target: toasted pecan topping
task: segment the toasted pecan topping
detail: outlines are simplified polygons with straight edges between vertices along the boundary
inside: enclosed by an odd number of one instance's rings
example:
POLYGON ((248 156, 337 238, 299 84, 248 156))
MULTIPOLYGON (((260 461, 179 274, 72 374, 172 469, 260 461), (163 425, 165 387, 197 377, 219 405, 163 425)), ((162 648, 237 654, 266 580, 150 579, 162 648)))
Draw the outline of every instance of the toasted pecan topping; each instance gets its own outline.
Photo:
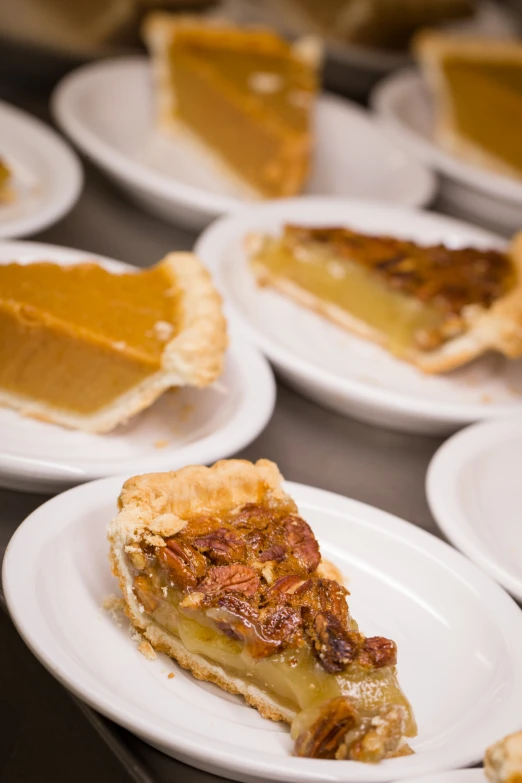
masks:
POLYGON ((225 528, 218 528, 205 536, 197 538, 193 541, 194 547, 205 554, 213 561, 220 563, 227 563, 244 560, 246 553, 246 548, 245 544, 242 540, 233 530, 229 530, 225 528))
POLYGON ((345 759, 367 763, 378 763, 384 759, 394 757, 398 755, 408 755, 411 751, 408 746, 401 747, 405 731, 407 714, 405 707, 397 706, 385 707, 376 715, 372 718, 363 720, 353 733, 348 732, 338 749, 335 756, 336 759, 345 759))
POLYGON ((359 724, 359 714, 349 699, 341 696, 326 702, 319 710, 316 718, 308 729, 301 732, 295 742, 294 751, 297 756, 312 758, 329 759, 335 759, 337 751, 347 733, 359 724))
POLYGON ((283 240, 292 250, 306 243, 320 249, 325 249, 342 264, 344 260, 364 266, 379 277, 388 287, 424 302, 428 302, 444 313, 459 315, 468 305, 478 305, 486 308, 513 288, 516 274, 512 263, 506 252, 468 248, 453 249, 442 245, 422 246, 413 242, 388 236, 372 236, 352 231, 346 228, 326 227, 317 228, 291 225, 286 225, 283 240))
POLYGON ((247 566, 236 564, 231 565, 214 567, 209 569, 204 579, 198 586, 198 590, 209 595, 214 595, 225 592, 236 592, 241 593, 246 596, 253 596, 257 592, 259 585, 259 577, 253 569, 247 566))
POLYGON ((326 611, 317 614, 307 623, 306 631, 312 643, 312 648, 325 670, 330 673, 337 673, 342 671, 356 659, 360 647, 361 637, 357 632, 352 632, 346 629, 338 617, 330 612, 326 611))
POLYGON ((385 666, 395 665, 397 661, 397 651, 396 644, 391 640, 381 637, 371 637, 364 640, 358 659, 359 663, 363 666, 374 668, 381 668, 385 666))
POLYGON ((305 569, 309 572, 314 571, 320 563, 321 557, 317 541, 310 527, 304 520, 297 516, 293 515, 284 520, 283 526, 287 535, 287 540, 293 554, 302 564, 305 569))
POLYGON ((331 673, 341 672, 356 661, 362 666, 376 668, 395 664, 395 644, 379 638, 365 640, 353 625, 348 612, 346 589, 336 581, 317 575, 316 569, 320 562, 319 546, 308 524, 289 505, 276 509, 250 504, 221 519, 201 517, 189 521, 177 535, 166 538, 162 547, 145 540, 138 551, 141 555, 136 566, 136 546, 126 554, 135 577, 135 592, 147 612, 153 613, 161 600, 167 600, 169 588, 175 590, 180 611, 186 613, 203 612, 217 629, 231 638, 242 641, 247 652, 254 658, 262 658, 288 648, 310 650, 324 669, 331 673))

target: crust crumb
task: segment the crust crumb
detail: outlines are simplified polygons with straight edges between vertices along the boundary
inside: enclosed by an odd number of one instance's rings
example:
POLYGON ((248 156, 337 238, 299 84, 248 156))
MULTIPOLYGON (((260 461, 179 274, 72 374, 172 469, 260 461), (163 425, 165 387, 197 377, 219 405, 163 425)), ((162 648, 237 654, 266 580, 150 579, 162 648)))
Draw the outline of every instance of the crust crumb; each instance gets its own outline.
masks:
POLYGON ((172 672, 171 672, 167 675, 168 679, 173 679, 175 676, 176 675, 172 672))
MULTIPOLYGON (((172 513, 167 513, 156 516, 148 526, 149 530, 162 536, 172 536, 178 533, 187 525, 187 521, 179 517, 172 513)), ((156 542, 153 546, 164 545, 164 541, 160 544, 156 542)))
POLYGON ((124 615, 125 603, 124 599, 115 595, 109 595, 102 600, 102 609, 110 614, 114 622, 117 627, 122 627, 122 620, 124 615))
POLYGON ((165 439, 161 439, 154 442, 154 447, 158 449, 162 449, 169 445, 169 441, 165 439))
POLYGON ((153 660, 157 657, 155 652, 151 644, 146 639, 142 639, 138 646, 138 650, 143 656, 149 660, 153 660))

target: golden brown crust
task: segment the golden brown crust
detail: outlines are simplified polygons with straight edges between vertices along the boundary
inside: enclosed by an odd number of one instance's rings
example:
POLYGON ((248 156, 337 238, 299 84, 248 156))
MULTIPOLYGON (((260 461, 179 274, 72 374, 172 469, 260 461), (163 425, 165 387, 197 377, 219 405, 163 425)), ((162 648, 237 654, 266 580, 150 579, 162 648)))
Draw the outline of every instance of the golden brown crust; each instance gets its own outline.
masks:
MULTIPOLYGON (((522 231, 515 236, 508 252, 516 272, 515 286, 505 295, 500 298, 489 308, 478 315, 464 334, 444 343, 439 349, 427 352, 413 350, 402 357, 427 374, 446 372, 461 366, 489 350, 498 350, 510 358, 516 358, 522 355, 522 231)), ((268 285, 354 334, 377 343, 388 350, 389 344, 387 333, 377 330, 332 303, 325 301, 287 279, 274 275, 263 265, 253 260, 252 267, 259 285, 268 285)), ((251 234, 248 240, 252 247, 259 246, 263 236, 251 234)))
MULTIPOLYGON (((174 285, 180 292, 176 306, 182 310, 178 332, 165 345, 160 372, 155 373, 102 409, 91 415, 74 414, 66 410, 56 409, 38 401, 29 401, 5 390, 0 390, 0 404, 14 408, 24 415, 75 429, 99 433, 106 432, 148 407, 170 387, 185 386, 205 387, 215 381, 222 373, 227 342, 226 323, 222 310, 221 299, 214 286, 208 272, 198 258, 192 253, 169 253, 159 264, 165 267, 174 285)), ((172 317, 180 318, 177 311, 172 317)))
POLYGON ((517 732, 504 738, 487 749, 485 754, 484 763, 484 769, 486 776, 490 783, 522 783, 522 732, 517 732))
POLYGON ((486 59, 492 63, 505 61, 522 63, 522 46, 519 41, 513 40, 449 35, 432 31, 424 31, 417 35, 414 41, 414 52, 422 67, 427 82, 435 97, 437 104, 435 134, 440 145, 452 154, 471 164, 485 168, 497 173, 521 180, 521 172, 489 153, 459 133, 455 121, 453 105, 449 95, 441 65, 444 57, 453 54, 468 61, 478 60, 483 63, 486 59))

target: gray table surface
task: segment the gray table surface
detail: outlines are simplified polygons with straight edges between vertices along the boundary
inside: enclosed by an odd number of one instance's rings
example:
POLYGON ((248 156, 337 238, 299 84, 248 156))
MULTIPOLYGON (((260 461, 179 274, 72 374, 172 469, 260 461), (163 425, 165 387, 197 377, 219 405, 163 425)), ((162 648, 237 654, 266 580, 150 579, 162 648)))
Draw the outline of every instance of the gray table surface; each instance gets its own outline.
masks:
MULTIPOLYGON (((76 762, 75 782, 96 779, 98 783, 134 780, 141 782, 179 780, 201 783, 219 779, 176 762, 84 706, 72 701, 23 647, 9 621, 4 616, 2 637, 11 639, 12 651, 0 644, 0 701, 10 714, 22 713, 19 721, 12 724, 10 738, 4 749, 0 743, 0 781, 53 780, 57 782, 71 780, 70 763, 76 762), (34 685, 25 688, 22 701, 16 683, 25 678, 28 668, 33 671, 34 685), (45 717, 49 702, 54 707, 47 723, 45 717), (108 752, 100 737, 111 748, 120 764, 108 752), (62 751, 65 737, 69 753, 62 751), (27 730, 31 719, 35 730, 27 730), (53 696, 46 697, 46 688, 53 696)), ((402 434, 366 425, 330 412, 304 399, 278 382, 277 402, 273 418, 258 439, 237 455, 254 460, 264 456, 276 461, 287 479, 313 485, 363 501, 397 515, 435 534, 440 535, 426 503, 424 484, 426 469, 441 439, 402 434)), ((138 266, 150 266, 170 250, 191 248, 195 238, 192 234, 167 224, 138 210, 94 168, 85 161, 85 187, 78 204, 62 221, 31 239, 78 248, 116 258, 138 266)), ((29 513, 46 500, 45 496, 19 493, 0 489, 0 553, 4 551, 10 536, 29 513)), ((41 116, 46 114, 43 101, 10 95, 11 99, 41 116)))

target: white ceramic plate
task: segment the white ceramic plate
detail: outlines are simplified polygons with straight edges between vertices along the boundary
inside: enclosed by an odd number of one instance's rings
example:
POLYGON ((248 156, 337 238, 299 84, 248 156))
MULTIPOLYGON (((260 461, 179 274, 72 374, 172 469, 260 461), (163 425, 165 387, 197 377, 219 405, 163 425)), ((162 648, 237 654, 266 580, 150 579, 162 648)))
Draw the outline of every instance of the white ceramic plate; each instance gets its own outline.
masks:
POLYGON ((382 511, 318 489, 295 484, 286 486, 318 534, 323 554, 335 562, 350 579, 350 607, 365 633, 389 636, 399 644, 399 677, 416 713, 420 733, 412 743, 416 754, 377 765, 292 758, 290 736, 283 726, 266 721, 239 699, 193 678, 163 655, 152 662, 139 655, 126 627, 117 627, 112 617, 100 610, 104 598, 118 589, 108 566, 106 532, 123 479, 113 478, 72 489, 39 508, 17 530, 6 551, 3 570, 3 585, 8 607, 17 628, 38 658, 63 684, 96 709, 165 752, 199 768, 245 782, 273 780, 301 783, 387 781, 477 762, 489 743, 519 727, 522 692, 522 670, 519 664, 522 645, 522 614, 509 595, 455 550, 429 534, 382 511))
MULTIPOLYGON (((27 491, 55 491, 93 479, 125 472, 129 474, 174 469, 190 463, 209 463, 235 453, 255 439, 270 419, 275 402, 275 384, 269 365, 259 352, 237 332, 233 330, 224 374, 215 385, 203 390, 188 388, 166 393, 152 406, 112 432, 101 435, 79 432, 20 416, 16 411, 0 407, 0 485, 27 491)), ((28 262, 44 259, 66 264, 92 258, 114 271, 129 271, 128 265, 81 251, 37 243, 13 242, 0 244, 0 264, 13 260, 28 262)))
POLYGON ((223 218, 206 230, 196 245, 196 251, 211 270, 228 303, 231 318, 242 326, 286 379, 308 396, 342 413, 386 427, 426 433, 445 433, 480 419, 504 416, 522 409, 522 362, 509 361, 496 354, 484 357, 463 368, 443 376, 428 376, 393 357, 380 347, 351 334, 270 289, 258 287, 248 269, 243 244, 244 236, 252 230, 278 232, 286 221, 315 225, 344 225, 371 233, 388 233, 426 243, 444 242, 454 247, 469 244, 485 247, 502 244, 497 237, 473 227, 436 214, 380 204, 317 198, 263 204, 237 215, 223 218))
POLYGON ((82 169, 77 156, 61 138, 48 126, 26 113, 4 102, 0 102, 0 157, 4 158, 13 175, 12 185, 14 197, 10 203, 0 205, 0 239, 19 237, 37 232, 57 221, 72 208, 80 193, 83 179, 82 169))
POLYGON ((454 544, 522 602, 522 568, 521 525, 522 493, 521 469, 522 465, 522 417, 506 421, 484 423, 468 428, 450 439, 438 450, 429 467, 426 486, 430 508, 441 529, 454 544))
POLYGON ((433 136, 435 127, 434 106, 424 82, 418 71, 409 69, 390 75, 378 85, 372 95, 371 102, 373 107, 381 117, 393 140, 405 150, 417 155, 419 159, 442 175, 441 196, 456 213, 486 221, 487 225, 495 224, 504 230, 512 232, 520 229, 522 210, 522 182, 471 164, 451 155, 436 143, 433 136))
MULTIPOLYGON (((417 777, 409 778, 407 783, 487 783, 483 768, 452 770, 417 777)), ((404 781, 399 781, 396 783, 404 783, 404 781)))
MULTIPOLYGON (((55 119, 81 150, 94 160, 134 198, 146 208, 173 222, 182 222, 200 228, 219 215, 237 210, 245 205, 245 198, 235 187, 181 139, 160 134, 154 129, 154 111, 149 66, 145 58, 126 58, 86 65, 64 78, 54 94, 52 102, 55 119)), ((309 185, 309 192, 374 198, 379 196, 382 200, 413 205, 427 204, 434 192, 434 177, 414 157, 399 150, 367 112, 342 99, 323 95, 319 100, 317 114, 317 146, 316 161, 309 185)))

